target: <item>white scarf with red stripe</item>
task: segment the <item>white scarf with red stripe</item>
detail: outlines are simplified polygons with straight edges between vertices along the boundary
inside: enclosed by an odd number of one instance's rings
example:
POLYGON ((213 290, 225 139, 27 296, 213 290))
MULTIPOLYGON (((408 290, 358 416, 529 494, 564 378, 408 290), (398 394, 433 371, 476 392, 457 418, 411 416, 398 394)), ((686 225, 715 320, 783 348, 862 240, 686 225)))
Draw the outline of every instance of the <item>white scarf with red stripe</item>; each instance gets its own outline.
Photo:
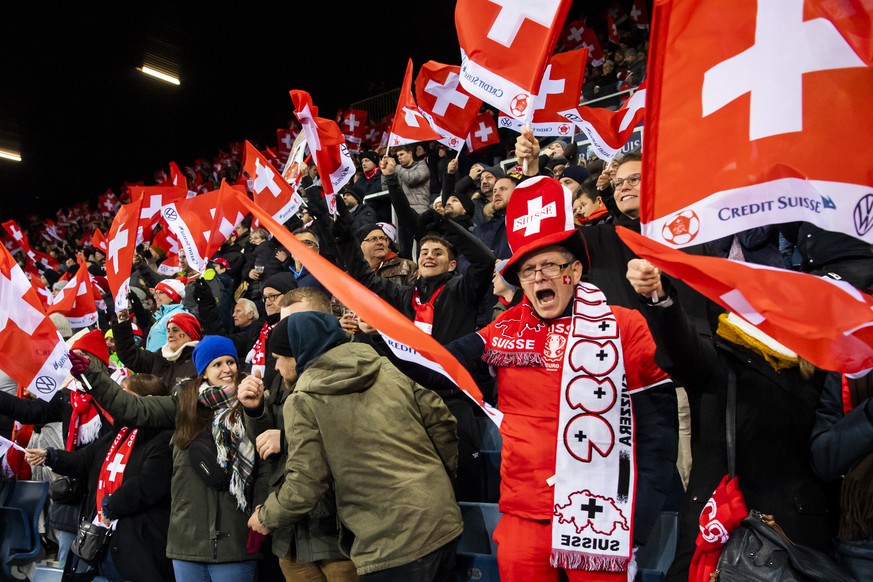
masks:
POLYGON ((112 494, 121 487, 129 459, 139 430, 122 427, 111 444, 100 470, 96 495, 97 522, 102 518, 102 504, 103 498, 112 494))

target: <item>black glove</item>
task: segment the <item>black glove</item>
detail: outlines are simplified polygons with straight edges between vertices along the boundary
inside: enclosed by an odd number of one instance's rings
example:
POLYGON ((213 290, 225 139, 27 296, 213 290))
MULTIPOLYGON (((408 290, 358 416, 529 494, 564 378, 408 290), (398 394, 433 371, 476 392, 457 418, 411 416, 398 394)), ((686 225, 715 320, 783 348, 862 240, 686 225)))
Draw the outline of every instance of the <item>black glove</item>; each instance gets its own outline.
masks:
POLYGON ((211 289, 205 279, 201 278, 196 279, 194 286, 194 298, 197 303, 200 304, 204 302, 208 302, 210 299, 214 300, 211 289))
POLYGON ((429 208, 420 214, 418 218, 419 231, 424 234, 431 232, 444 233, 445 231, 444 225, 446 220, 444 216, 440 214, 433 209, 429 208))
POLYGON ((90 364, 90 359, 87 357, 71 351, 69 354, 69 358, 72 365, 71 372, 72 376, 80 376, 87 370, 90 364))
MULTIPOLYGON (((353 239, 354 237, 349 224, 339 216, 336 221, 332 221, 331 230, 335 240, 338 243, 346 242, 353 239)), ((344 205, 341 201, 337 206, 344 205)))
POLYGON ((322 195, 322 188, 315 186, 311 186, 305 190, 305 196, 307 204, 307 208, 312 217, 317 220, 322 218, 328 215, 328 211, 326 203, 322 195))

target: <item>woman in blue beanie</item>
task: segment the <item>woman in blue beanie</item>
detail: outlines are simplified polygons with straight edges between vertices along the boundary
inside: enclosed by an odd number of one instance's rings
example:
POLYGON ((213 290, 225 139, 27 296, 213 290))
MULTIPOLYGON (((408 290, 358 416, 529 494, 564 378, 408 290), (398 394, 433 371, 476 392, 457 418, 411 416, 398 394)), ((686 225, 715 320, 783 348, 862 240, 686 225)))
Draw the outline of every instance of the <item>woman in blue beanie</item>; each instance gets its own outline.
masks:
POLYGON ((176 580, 252 580, 256 578, 259 555, 255 537, 250 538, 247 522, 253 506, 263 500, 253 498, 257 457, 255 447, 245 433, 241 406, 237 399, 237 387, 240 379, 235 346, 227 337, 206 335, 200 341, 191 355, 198 375, 183 383, 175 396, 136 398, 124 392, 94 364, 75 354, 70 357, 75 361, 73 373, 85 375, 92 387, 91 394, 117 421, 132 427, 174 428, 171 517, 167 543, 167 557, 172 558, 176 580))

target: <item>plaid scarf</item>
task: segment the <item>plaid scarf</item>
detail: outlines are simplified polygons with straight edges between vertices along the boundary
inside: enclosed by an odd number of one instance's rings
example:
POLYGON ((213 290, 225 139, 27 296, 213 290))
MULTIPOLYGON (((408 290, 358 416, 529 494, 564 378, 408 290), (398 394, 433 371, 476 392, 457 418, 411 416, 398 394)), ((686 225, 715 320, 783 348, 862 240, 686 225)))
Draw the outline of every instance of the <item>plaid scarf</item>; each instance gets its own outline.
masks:
POLYGON ((217 462, 221 467, 226 469, 229 463, 232 469, 230 491, 237 500, 239 509, 246 511, 248 506, 246 491, 251 482, 255 458, 255 447, 246 434, 241 413, 233 406, 236 401, 236 386, 213 386, 203 385, 200 390, 198 402, 213 411, 211 430, 217 449, 217 462))

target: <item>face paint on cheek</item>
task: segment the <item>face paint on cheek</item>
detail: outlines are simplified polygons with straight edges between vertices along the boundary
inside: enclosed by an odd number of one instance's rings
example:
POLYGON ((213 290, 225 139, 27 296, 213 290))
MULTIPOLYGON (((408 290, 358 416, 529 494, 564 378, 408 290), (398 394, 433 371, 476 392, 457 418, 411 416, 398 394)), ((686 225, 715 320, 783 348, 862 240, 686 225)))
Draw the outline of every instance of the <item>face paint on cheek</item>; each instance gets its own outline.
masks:
POLYGON ((563 275, 563 284, 567 285, 571 285, 571 277, 568 275, 563 275))

